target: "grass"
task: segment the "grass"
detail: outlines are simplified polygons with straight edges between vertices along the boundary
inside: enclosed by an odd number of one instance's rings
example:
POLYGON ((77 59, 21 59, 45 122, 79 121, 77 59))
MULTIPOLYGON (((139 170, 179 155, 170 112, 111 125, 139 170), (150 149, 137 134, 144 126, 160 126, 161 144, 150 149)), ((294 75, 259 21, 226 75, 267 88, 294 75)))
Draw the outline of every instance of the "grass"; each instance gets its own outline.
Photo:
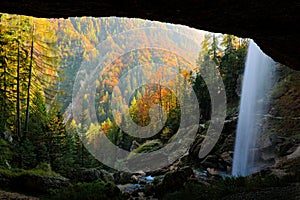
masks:
POLYGON ((57 173, 56 173, 53 171, 46 171, 42 169, 37 169, 37 168, 29 170, 15 168, 13 169, 0 169, 0 175, 6 175, 15 177, 18 176, 24 175, 39 176, 44 176, 59 177, 63 177, 57 173))

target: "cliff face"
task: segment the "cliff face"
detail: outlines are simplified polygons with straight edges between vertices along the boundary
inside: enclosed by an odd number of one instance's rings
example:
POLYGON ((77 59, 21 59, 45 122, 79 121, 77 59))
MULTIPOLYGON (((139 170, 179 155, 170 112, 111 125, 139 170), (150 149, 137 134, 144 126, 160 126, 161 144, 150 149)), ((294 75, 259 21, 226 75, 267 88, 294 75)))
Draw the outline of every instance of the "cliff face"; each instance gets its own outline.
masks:
POLYGON ((270 108, 268 114, 265 115, 261 125, 262 129, 262 135, 259 142, 259 146, 261 151, 260 157, 262 161, 266 161, 270 164, 272 163, 273 170, 278 173, 300 174, 300 123, 300 75, 299 71, 294 71, 284 67, 277 67, 277 77, 272 92, 270 102, 270 108))
POLYGON ((20 0, 11 1, 5 0, 0 1, 0 12, 5 12, 13 14, 21 14, 38 17, 55 18, 78 16, 84 16, 105 17, 109 16, 132 17, 186 25, 203 30, 232 34, 240 37, 251 38, 260 46, 265 53, 271 56, 274 60, 298 70, 300 70, 300 37, 299 33, 296 29, 300 19, 300 4, 296 1, 268 0, 263 1, 257 0, 175 0, 171 2, 167 0, 154 0, 150 1, 132 0, 115 1, 107 0, 88 0, 90 1, 68 0, 63 1, 57 0, 46 0, 42 1, 36 0, 30 0, 26 1, 20 0))

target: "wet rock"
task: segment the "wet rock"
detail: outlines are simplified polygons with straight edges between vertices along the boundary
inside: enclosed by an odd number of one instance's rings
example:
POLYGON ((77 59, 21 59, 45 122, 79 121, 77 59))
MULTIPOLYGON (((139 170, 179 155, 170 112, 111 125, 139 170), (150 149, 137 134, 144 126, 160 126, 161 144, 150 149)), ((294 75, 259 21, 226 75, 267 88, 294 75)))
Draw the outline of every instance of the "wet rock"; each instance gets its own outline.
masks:
POLYGON ((270 136, 270 141, 271 139, 272 144, 276 145, 282 143, 286 140, 284 137, 281 137, 275 134, 274 134, 270 136))
POLYGON ((225 139, 219 151, 219 152, 232 151, 234 150, 235 139, 235 135, 233 133, 235 133, 235 131, 234 129, 232 134, 229 134, 225 139))
POLYGON ((275 147, 276 153, 279 157, 288 155, 287 151, 293 147, 295 145, 290 141, 286 140, 286 141, 280 144, 279 144, 275 147))
POLYGON ((227 168, 231 166, 232 164, 233 163, 229 161, 233 159, 232 158, 233 154, 230 154, 229 152, 225 152, 223 153, 224 159, 220 156, 222 155, 208 155, 201 163, 201 165, 205 168, 214 168, 223 171, 227 171, 227 168), (227 162, 226 160, 227 158, 227 162))
POLYGON ((235 115, 236 116, 232 116, 231 118, 225 120, 224 123, 224 127, 222 131, 224 133, 230 133, 234 130, 236 130, 237 126, 238 117, 235 115))
POLYGON ((223 161, 224 161, 229 165, 231 165, 233 160, 233 151, 229 151, 227 152, 223 152, 220 156, 223 161))
POLYGON ((262 153, 261 151, 260 158, 264 161, 273 161, 274 160, 276 156, 274 152, 272 151, 263 151, 262 153))
POLYGON ((265 138, 261 141, 259 145, 261 149, 262 148, 267 148, 271 146, 273 146, 273 144, 270 137, 267 137, 265 138))
POLYGON ((218 165, 219 159, 217 155, 209 155, 200 163, 206 168, 218 168, 218 165))
POLYGON ((136 175, 132 175, 131 177, 131 181, 134 183, 138 183, 139 179, 140 178, 136 175))
POLYGON ((216 169, 214 168, 207 168, 207 171, 209 175, 214 176, 220 176, 220 175, 216 169))

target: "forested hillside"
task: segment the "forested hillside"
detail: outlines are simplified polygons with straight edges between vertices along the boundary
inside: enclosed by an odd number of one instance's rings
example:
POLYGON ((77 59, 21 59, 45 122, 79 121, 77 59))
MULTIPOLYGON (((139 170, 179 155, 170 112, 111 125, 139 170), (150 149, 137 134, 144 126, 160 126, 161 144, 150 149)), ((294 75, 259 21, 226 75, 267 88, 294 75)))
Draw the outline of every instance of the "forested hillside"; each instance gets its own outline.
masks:
MULTIPOLYGON (((210 95, 202 75, 208 67, 209 62, 213 62, 223 79, 229 108, 228 114, 236 114, 245 59, 248 44, 248 40, 229 35, 204 32, 179 26, 137 19, 117 18, 93 18, 89 17, 62 19, 40 19, 24 16, 0 14, 0 91, 1 95, 0 106, 0 168, 9 169, 20 168, 30 170, 45 166, 63 176, 73 179, 75 170, 98 167, 108 169, 91 155, 83 145, 82 140, 87 141, 88 145, 97 145, 97 134, 104 134, 117 146, 128 151, 141 152, 150 152, 160 148, 167 144, 177 131, 181 121, 180 100, 190 97, 191 93, 184 90, 187 85, 191 85, 197 97, 200 109, 199 124, 205 124, 210 120, 211 110, 211 102, 210 95), (158 133, 148 138, 143 138, 143 133, 138 137, 127 134, 119 125, 127 123, 121 113, 127 111, 137 125, 144 127, 151 123, 149 113, 154 104, 162 105, 159 111, 160 122, 166 114, 166 122, 158 133), (128 46, 136 46, 131 40, 124 40, 125 36, 134 36, 135 40, 143 43, 146 48, 134 49, 114 59, 99 72, 93 73, 104 53, 111 51, 111 56, 120 49, 124 49, 128 46), (190 53, 178 50, 180 45, 187 45, 174 34, 166 35, 164 30, 170 30, 188 36, 198 47, 196 67, 191 68, 191 63, 184 59, 190 53), (153 62, 169 68, 160 68, 158 64, 156 70, 149 75, 155 82, 160 83, 164 77, 174 71, 179 75, 173 80, 166 81, 166 87, 159 84, 143 85, 138 84, 144 81, 142 74, 147 74, 147 70, 153 67, 153 62), (82 91, 77 89, 76 84, 84 85, 89 89, 91 83, 95 85, 95 95, 75 96, 82 91), (150 48, 153 40, 159 41, 164 38, 165 49, 158 49, 150 48), (97 123, 89 121, 90 109, 91 105, 95 107, 97 123), (137 66, 143 66, 142 71, 137 71, 132 75, 123 80, 123 76, 133 70, 137 66), (139 32, 144 34, 131 35, 131 30, 144 30, 139 32), (120 80, 127 82, 127 88, 118 85, 120 80), (92 73, 94 78, 91 82, 84 80, 92 73), (158 31, 154 34, 146 32, 150 28, 158 31), (118 108, 118 113, 111 109, 111 104, 118 108), (123 97, 131 96, 128 101, 123 97), (125 41, 121 44, 117 39, 125 41)), ((194 109, 193 105, 187 109, 194 109)))
MULTIPOLYGON (((113 36, 133 29, 151 27, 167 28, 176 31, 177 26, 143 20, 111 18, 103 18, 37 19, 29 17, 1 14, 1 91, 2 95, 1 108, 1 128, 4 132, 5 137, 11 137, 14 142, 2 141, 7 144, 7 156, 1 159, 3 164, 7 162, 14 166, 31 168, 42 162, 50 162, 52 168, 60 171, 59 167, 73 166, 73 162, 77 162, 78 166, 89 166, 91 158, 82 146, 76 133, 77 127, 86 131, 100 127, 114 143, 128 150, 135 138, 140 144, 146 140, 131 137, 123 133, 113 120, 123 120, 113 118, 110 108, 111 101, 120 101, 116 104, 124 104, 124 99, 112 95, 112 90, 117 84, 121 76, 136 65, 145 63, 160 62, 173 67, 185 78, 181 81, 192 84, 199 100, 199 104, 203 121, 208 120, 210 111, 210 98, 204 82, 198 69, 192 71, 182 70, 182 65, 188 65, 182 58, 167 51, 156 51, 149 49, 136 50, 114 60, 104 73, 100 74, 98 79, 95 100, 97 111, 98 124, 92 124, 89 128, 72 120, 63 120, 63 114, 71 103, 73 86, 77 72, 84 62, 92 59, 100 54, 97 45, 107 39, 113 48, 118 48, 113 40, 109 40, 113 36), (68 133, 65 128, 66 124, 70 128, 68 133), (21 148, 13 148, 14 144, 21 148), (67 166, 65 162, 69 162, 67 166)), ((241 78, 246 50, 247 40, 240 39, 233 36, 207 33, 202 44, 202 51, 197 62, 204 69, 206 60, 214 60, 223 77, 229 102, 237 102, 237 80, 241 78)), ((179 105, 176 99, 184 94, 174 94, 165 87, 153 85, 142 87, 136 91, 131 91, 131 88, 117 88, 120 93, 120 97, 129 92, 134 92, 131 98, 129 112, 134 121, 141 126, 147 125, 150 120, 148 116, 149 108, 154 104, 161 104, 168 114, 167 123, 159 133, 151 139, 160 139, 163 144, 177 131, 179 119, 179 105)), ((82 105, 82 121, 85 117, 85 109, 88 105, 88 96, 76 102, 82 105)), ((193 38, 198 44, 201 39, 196 32, 186 30, 186 34, 194 34, 193 38)), ((160 79, 163 74, 168 72, 159 71, 155 79, 160 79)), ((140 35, 141 39, 147 44, 147 35, 140 35)), ((179 41, 173 40, 174 46, 169 49, 175 48, 179 41)), ((86 65, 87 69, 95 67, 86 65)), ((130 83, 133 88, 136 83, 130 83)), ((66 117, 70 118, 67 111, 66 117)))

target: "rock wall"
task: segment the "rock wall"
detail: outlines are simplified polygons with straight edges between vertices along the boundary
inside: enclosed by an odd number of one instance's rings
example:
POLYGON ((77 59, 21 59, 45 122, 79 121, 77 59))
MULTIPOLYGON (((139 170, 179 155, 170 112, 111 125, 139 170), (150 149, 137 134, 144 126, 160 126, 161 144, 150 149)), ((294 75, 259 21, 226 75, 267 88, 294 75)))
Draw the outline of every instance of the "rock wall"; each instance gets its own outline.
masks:
POLYGON ((261 160, 273 164, 272 167, 275 171, 279 169, 285 173, 300 174, 300 74, 298 71, 294 71, 283 66, 277 66, 277 79, 272 92, 270 104, 270 109, 268 113, 264 118, 264 122, 262 124, 262 131, 263 133, 259 143, 260 153, 261 160))
POLYGON ((96 0, 83 1, 77 0, 67 0, 63 1, 57 0, 46 0, 42 1, 36 0, 16 0, 12 1, 6 0, 0 1, 0 12, 4 12, 14 14, 21 14, 38 17, 55 18, 82 16, 107 17, 111 16, 140 18, 185 25, 199 29, 208 31, 232 34, 240 37, 251 38, 261 47, 263 51, 277 61, 300 71, 300 42, 299 31, 296 30, 300 20, 300 4, 296 1, 268 0, 261 1, 259 0, 174 0, 170 1, 166 0, 128 0, 118 1, 104 0, 100 1, 96 0))

